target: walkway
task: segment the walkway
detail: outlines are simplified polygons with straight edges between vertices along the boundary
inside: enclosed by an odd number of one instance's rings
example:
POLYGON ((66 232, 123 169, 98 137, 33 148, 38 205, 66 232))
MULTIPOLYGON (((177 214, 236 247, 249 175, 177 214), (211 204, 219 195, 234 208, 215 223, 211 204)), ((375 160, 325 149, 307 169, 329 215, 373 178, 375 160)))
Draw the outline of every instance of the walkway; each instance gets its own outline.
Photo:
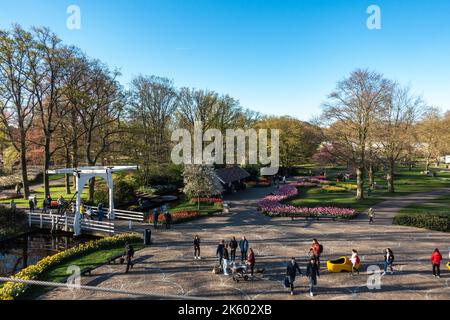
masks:
MULTIPOLYGON (((431 276, 430 256, 434 247, 440 247, 445 255, 450 243, 450 234, 380 223, 378 217, 374 225, 368 225, 367 220, 361 218, 351 221, 319 221, 291 220, 287 218, 271 219, 257 212, 255 206, 258 200, 271 190, 265 189, 251 189, 228 198, 233 213, 226 216, 214 216, 175 226, 169 230, 154 230, 152 235, 154 244, 136 253, 136 267, 128 274, 124 274, 125 265, 106 265, 94 271, 92 277, 83 277, 82 284, 127 290, 142 290, 155 293, 199 296, 214 299, 410 299, 450 299, 450 274, 443 269, 443 277, 438 279, 431 276), (216 244, 222 239, 228 240, 233 235, 237 236, 246 235, 256 255, 257 268, 265 268, 264 274, 257 274, 254 281, 236 283, 228 276, 212 274, 216 244), (344 255, 349 256, 353 247, 359 250, 363 263, 363 272, 370 266, 381 266, 385 247, 392 247, 396 257, 395 274, 381 277, 381 290, 370 290, 367 285, 370 276, 364 272, 354 278, 348 274, 331 274, 324 270, 326 260, 344 255), (307 282, 303 277, 297 280, 297 294, 291 297, 283 285, 286 261, 292 256, 296 256, 303 270, 307 260, 306 255, 313 238, 318 238, 324 246, 322 275, 319 281, 318 296, 311 298, 307 295, 307 282), (202 239, 202 260, 193 260, 192 238, 197 233, 202 239)), ((131 298, 124 295, 82 291, 73 292, 62 289, 56 289, 41 297, 44 299, 122 299, 131 298)), ((391 201, 378 206, 387 217, 400 208, 391 201)), ((423 194, 416 199, 411 196, 402 204, 423 200, 423 194)))

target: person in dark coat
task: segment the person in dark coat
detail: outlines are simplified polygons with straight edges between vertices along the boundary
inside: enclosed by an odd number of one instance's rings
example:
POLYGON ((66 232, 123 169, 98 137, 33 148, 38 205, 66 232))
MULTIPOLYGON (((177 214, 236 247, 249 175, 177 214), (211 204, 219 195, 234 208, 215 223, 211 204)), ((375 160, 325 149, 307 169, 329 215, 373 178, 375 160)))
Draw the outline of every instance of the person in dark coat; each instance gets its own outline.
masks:
POLYGON ((391 274, 393 274, 393 268, 394 256, 393 251, 389 248, 388 247, 385 251, 384 256, 384 270, 383 275, 385 275, 387 271, 388 267, 390 267, 391 274))
POLYGON ((224 275, 229 275, 228 273, 229 257, 228 244, 225 244, 223 248, 223 269, 224 275))
POLYGON ((104 207, 103 203, 99 203, 97 207, 98 217, 98 221, 103 221, 104 215, 104 207))
POLYGON ((239 243, 239 245, 241 253, 241 262, 244 262, 247 257, 247 252, 249 247, 249 243, 245 236, 242 236, 242 238, 239 243))
POLYGON ((230 246, 230 259, 233 264, 235 262, 236 252, 238 245, 237 241, 233 235, 232 241, 231 239, 229 246, 230 246))
POLYGON ((201 260, 200 251, 200 239, 198 235, 195 235, 193 243, 194 247, 194 260, 197 259, 201 260))
POLYGON ((34 213, 35 211, 35 204, 33 199, 30 199, 29 202, 29 207, 30 213, 34 213))
POLYGON ((134 249, 131 244, 130 245, 127 241, 125 244, 125 257, 127 265, 125 274, 126 273, 128 273, 130 268, 130 266, 132 270, 134 265, 132 259, 134 256, 134 249))
POLYGON ((153 220, 154 228, 157 229, 158 222, 159 212, 159 211, 156 207, 153 211, 153 220))
POLYGON ((221 240, 217 247, 216 252, 216 256, 218 257, 220 266, 224 265, 223 264, 223 258, 224 254, 225 242, 224 240, 221 240))
POLYGON ((172 221, 172 217, 169 211, 167 211, 164 215, 165 219, 165 223, 166 229, 170 229, 170 228, 172 221))
POLYGON ((288 262, 287 266, 286 275, 289 281, 290 287, 290 291, 291 295, 294 295, 294 285, 295 279, 297 275, 297 270, 299 274, 302 275, 302 274, 301 270, 296 261, 295 257, 292 257, 290 262, 288 262))
POLYGON ((314 295, 314 288, 317 284, 317 279, 319 276, 319 271, 317 263, 315 259, 311 257, 310 261, 307 266, 306 271, 306 276, 308 277, 309 283, 310 296, 313 297, 314 295))

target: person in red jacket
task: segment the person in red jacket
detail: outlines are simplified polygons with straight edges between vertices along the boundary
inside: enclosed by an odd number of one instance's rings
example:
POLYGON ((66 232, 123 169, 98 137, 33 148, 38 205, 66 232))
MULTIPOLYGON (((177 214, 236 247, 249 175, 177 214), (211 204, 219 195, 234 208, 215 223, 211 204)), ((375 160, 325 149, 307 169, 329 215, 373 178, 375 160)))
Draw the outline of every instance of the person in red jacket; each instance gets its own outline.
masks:
POLYGON ((247 257, 247 264, 250 269, 251 274, 252 278, 254 275, 255 257, 254 253, 252 249, 251 247, 249 250, 250 252, 247 257))
POLYGON ((433 275, 438 278, 440 278, 440 265, 442 260, 442 256, 438 248, 436 248, 433 252, 431 258, 432 265, 433 269, 433 275))

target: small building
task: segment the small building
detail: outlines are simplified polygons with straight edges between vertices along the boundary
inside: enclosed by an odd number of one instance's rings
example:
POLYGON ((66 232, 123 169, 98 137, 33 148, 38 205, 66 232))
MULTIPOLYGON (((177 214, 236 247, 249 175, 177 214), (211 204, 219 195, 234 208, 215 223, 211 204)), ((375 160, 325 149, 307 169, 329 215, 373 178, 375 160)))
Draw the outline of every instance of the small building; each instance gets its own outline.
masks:
POLYGON ((446 156, 441 157, 441 162, 445 164, 450 164, 450 155, 446 155, 446 156))
POLYGON ((245 189, 244 180, 251 176, 246 170, 245 170, 239 166, 234 166, 215 170, 215 174, 223 186, 226 193, 231 193, 237 190, 241 190, 245 189))

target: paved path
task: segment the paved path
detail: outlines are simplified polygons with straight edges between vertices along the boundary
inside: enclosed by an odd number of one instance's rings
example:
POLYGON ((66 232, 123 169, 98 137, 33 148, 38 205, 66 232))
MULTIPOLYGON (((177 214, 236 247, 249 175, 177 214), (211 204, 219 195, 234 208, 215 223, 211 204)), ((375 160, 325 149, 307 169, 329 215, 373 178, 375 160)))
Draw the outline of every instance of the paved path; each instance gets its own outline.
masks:
MULTIPOLYGON (((444 189, 440 189, 429 192, 423 193, 417 193, 404 196, 398 196, 395 198, 390 199, 377 204, 373 208, 375 212, 375 217, 377 224, 391 225, 396 214, 402 209, 411 205, 430 202, 432 200, 444 196, 450 196, 450 188, 446 188, 444 189)), ((358 219, 364 219, 368 220, 367 211, 358 217, 358 219)), ((450 210, 450 204, 449 207, 450 210)))
MULTIPOLYGON (((127 290, 143 290, 153 293, 208 297, 214 299, 366 299, 450 299, 450 273, 442 265, 442 279, 431 277, 430 254, 435 247, 440 247, 447 259, 447 250, 450 246, 450 234, 408 227, 397 226, 376 220, 375 225, 368 225, 367 220, 361 218, 351 221, 319 221, 291 220, 287 218, 271 219, 255 211, 256 202, 271 190, 254 188, 232 196, 228 199, 231 204, 232 214, 225 216, 214 216, 175 226, 169 230, 154 230, 153 234, 154 244, 136 253, 136 266, 132 272, 125 274, 123 265, 106 265, 94 271, 92 277, 83 277, 82 284, 127 290), (362 270, 366 271, 369 266, 381 266, 383 249, 390 246, 396 255, 395 274, 381 277, 381 290, 370 290, 367 285, 370 276, 364 272, 354 278, 348 274, 331 274, 324 269, 319 280, 318 296, 311 298, 307 295, 307 282, 303 277, 297 280, 297 294, 291 297, 283 285, 286 261, 292 256, 296 256, 303 270, 307 260, 306 255, 313 238, 318 238, 324 246, 323 261, 344 255, 349 256, 352 248, 358 249, 363 263, 362 270), (228 276, 212 274, 216 244, 221 239, 229 239, 233 235, 238 236, 246 234, 256 254, 257 268, 265 268, 264 274, 257 274, 254 281, 236 283, 228 276), (193 260, 192 238, 197 233, 202 239, 202 260, 193 260)), ((64 289, 56 289, 41 297, 43 299, 134 299, 125 295, 83 291, 72 292, 64 289)), ((390 200, 378 206, 385 216, 392 215, 400 206, 390 200)), ((424 199, 421 194, 416 200, 412 195, 403 204, 424 199)))

